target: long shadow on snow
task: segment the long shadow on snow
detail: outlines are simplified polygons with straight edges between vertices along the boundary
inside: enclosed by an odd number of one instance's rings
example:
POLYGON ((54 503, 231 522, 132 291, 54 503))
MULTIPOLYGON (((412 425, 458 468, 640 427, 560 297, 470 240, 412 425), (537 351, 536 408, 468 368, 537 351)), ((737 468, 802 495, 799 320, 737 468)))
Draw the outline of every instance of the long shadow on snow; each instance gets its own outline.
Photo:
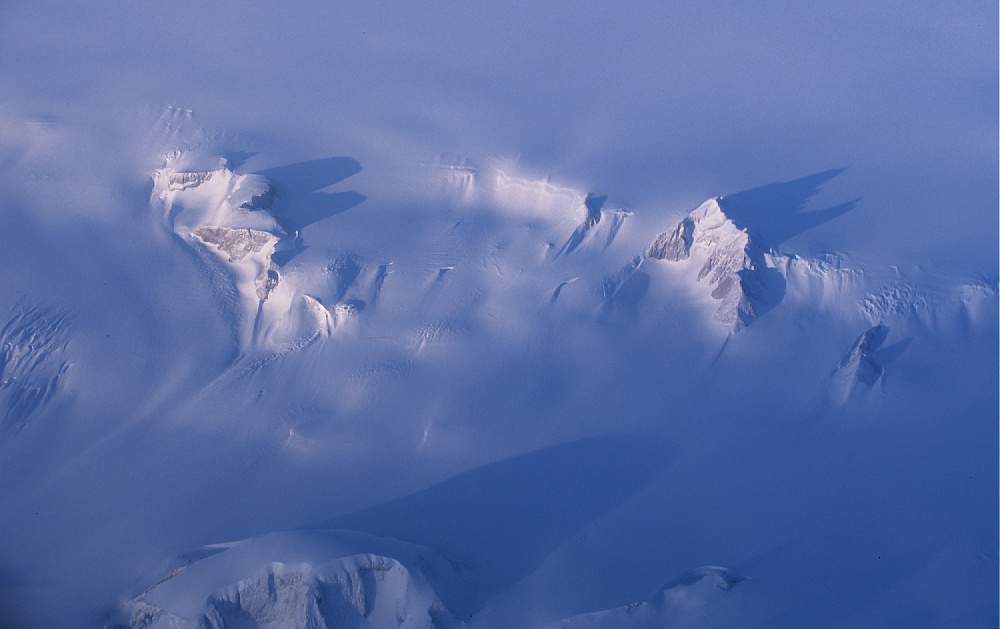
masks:
MULTIPOLYGON (((860 198, 821 210, 805 211, 806 203, 821 190, 822 185, 847 170, 843 168, 824 171, 791 181, 773 183, 721 197, 719 202, 726 215, 737 227, 747 230, 764 250, 776 247, 794 236, 851 211, 859 204, 860 198)), ((616 305, 635 312, 650 286, 650 276, 639 270, 642 257, 635 259, 618 274, 605 280, 603 291, 605 306, 616 305)), ((741 272, 741 280, 750 284, 755 295, 761 299, 755 305, 755 319, 761 316, 784 299, 786 287, 785 278, 779 271, 766 267, 762 260, 758 260, 756 277, 741 272)))
POLYGON ((746 229, 768 247, 775 247, 799 234, 851 211, 859 204, 860 198, 842 204, 819 210, 805 211, 806 202, 819 192, 823 184, 844 172, 844 167, 817 173, 788 182, 778 182, 724 196, 719 202, 726 214, 738 227, 746 229))
MULTIPOLYGON (((455 612, 470 614, 478 610, 487 599, 531 574, 554 550, 593 521, 636 493, 656 476, 665 464, 665 445, 645 436, 607 435, 551 447, 481 467, 459 475, 431 487, 369 509, 319 524, 314 528, 333 528, 353 530, 427 546, 467 565, 471 570, 462 601, 445 601, 455 612)), ((444 600, 448 592, 439 591, 444 600)))
POLYGON ((264 176, 274 185, 279 197, 284 200, 276 217, 285 230, 292 232, 361 204, 367 197, 354 191, 340 192, 324 192, 323 190, 361 171, 362 167, 356 160, 346 157, 329 157, 264 170, 257 173, 264 176))

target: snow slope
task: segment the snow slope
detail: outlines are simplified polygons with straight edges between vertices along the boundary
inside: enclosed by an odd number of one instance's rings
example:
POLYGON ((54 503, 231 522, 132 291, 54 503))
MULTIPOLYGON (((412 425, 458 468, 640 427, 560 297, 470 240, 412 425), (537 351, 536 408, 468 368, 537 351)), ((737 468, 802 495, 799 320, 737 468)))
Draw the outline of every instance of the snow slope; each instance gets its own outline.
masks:
POLYGON ((0 316, 0 626, 219 627, 990 626, 997 615, 997 495, 996 38, 996 7, 709 7, 693 4, 468 7, 455 4, 251 7, 230 3, 80 8, 64 2, 12 3, 0 10, 0 130, 0 258, 6 271, 0 316))

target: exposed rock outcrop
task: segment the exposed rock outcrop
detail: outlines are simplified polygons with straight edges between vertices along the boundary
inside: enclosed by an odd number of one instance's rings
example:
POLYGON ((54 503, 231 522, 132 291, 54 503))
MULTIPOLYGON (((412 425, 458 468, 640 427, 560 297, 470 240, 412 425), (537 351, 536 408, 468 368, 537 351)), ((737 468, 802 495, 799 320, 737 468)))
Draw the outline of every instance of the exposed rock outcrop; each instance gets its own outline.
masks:
POLYGON ((238 262, 244 259, 249 253, 259 253, 266 247, 276 242, 277 238, 271 233, 253 229, 237 229, 219 226, 205 226, 197 229, 192 234, 204 243, 214 245, 220 250, 228 254, 230 262, 238 262))
POLYGON ((873 387, 881 381, 885 373, 884 366, 873 357, 874 352, 884 343, 889 331, 887 326, 879 324, 871 328, 862 334, 855 340, 850 349, 842 358, 837 369, 840 378, 848 385, 860 384, 866 387, 873 387))
POLYGON ((697 274, 697 281, 705 280, 712 287, 711 296, 721 302, 715 314, 715 320, 730 326, 734 332, 743 329, 780 300, 784 290, 784 280, 780 272, 768 263, 767 256, 745 229, 741 229, 727 217, 718 199, 712 199, 700 205, 671 230, 661 233, 646 251, 646 257, 671 262, 691 261, 702 265, 697 274))

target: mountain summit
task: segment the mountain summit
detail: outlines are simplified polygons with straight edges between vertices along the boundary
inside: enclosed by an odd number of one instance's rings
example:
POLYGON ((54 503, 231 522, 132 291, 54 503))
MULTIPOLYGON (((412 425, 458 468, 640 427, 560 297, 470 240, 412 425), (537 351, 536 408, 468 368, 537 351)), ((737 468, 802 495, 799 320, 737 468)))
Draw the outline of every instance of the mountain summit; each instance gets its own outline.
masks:
POLYGON ((784 279, 763 249, 747 231, 738 227, 726 214, 718 198, 713 198, 701 204, 672 229, 661 233, 647 250, 646 257, 654 259, 700 265, 697 275, 697 281, 707 280, 712 289, 711 296, 721 302, 715 314, 716 320, 732 327, 734 332, 744 328, 779 301, 784 291, 784 279))

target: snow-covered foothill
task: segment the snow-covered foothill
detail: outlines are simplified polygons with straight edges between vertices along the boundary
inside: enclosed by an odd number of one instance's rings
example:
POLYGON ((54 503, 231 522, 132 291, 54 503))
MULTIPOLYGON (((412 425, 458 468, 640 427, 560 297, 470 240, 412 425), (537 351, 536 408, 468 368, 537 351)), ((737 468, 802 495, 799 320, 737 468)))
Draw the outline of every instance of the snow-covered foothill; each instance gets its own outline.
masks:
POLYGON ((22 300, 15 304, 0 332, 0 407, 4 411, 0 423, 0 440, 8 438, 20 431, 33 414, 49 402, 62 386, 70 365, 65 351, 71 337, 71 320, 68 315, 53 313, 22 300))
POLYGON ((424 573, 429 571, 441 578, 456 579, 447 562, 428 549, 343 531, 286 532, 198 549, 180 559, 180 564, 139 595, 125 602, 107 626, 111 629, 222 629, 228 627, 249 627, 295 629, 350 629, 366 628, 449 629, 463 626, 438 598, 424 573), (389 552, 405 557, 402 561, 376 553, 389 552))
POLYGON ((719 618, 718 611, 712 608, 725 596, 724 592, 744 581, 745 577, 723 567, 707 566, 689 572, 665 585, 649 600, 607 610, 578 615, 555 623, 548 629, 661 629, 665 627, 704 627, 724 625, 735 619, 719 618))

